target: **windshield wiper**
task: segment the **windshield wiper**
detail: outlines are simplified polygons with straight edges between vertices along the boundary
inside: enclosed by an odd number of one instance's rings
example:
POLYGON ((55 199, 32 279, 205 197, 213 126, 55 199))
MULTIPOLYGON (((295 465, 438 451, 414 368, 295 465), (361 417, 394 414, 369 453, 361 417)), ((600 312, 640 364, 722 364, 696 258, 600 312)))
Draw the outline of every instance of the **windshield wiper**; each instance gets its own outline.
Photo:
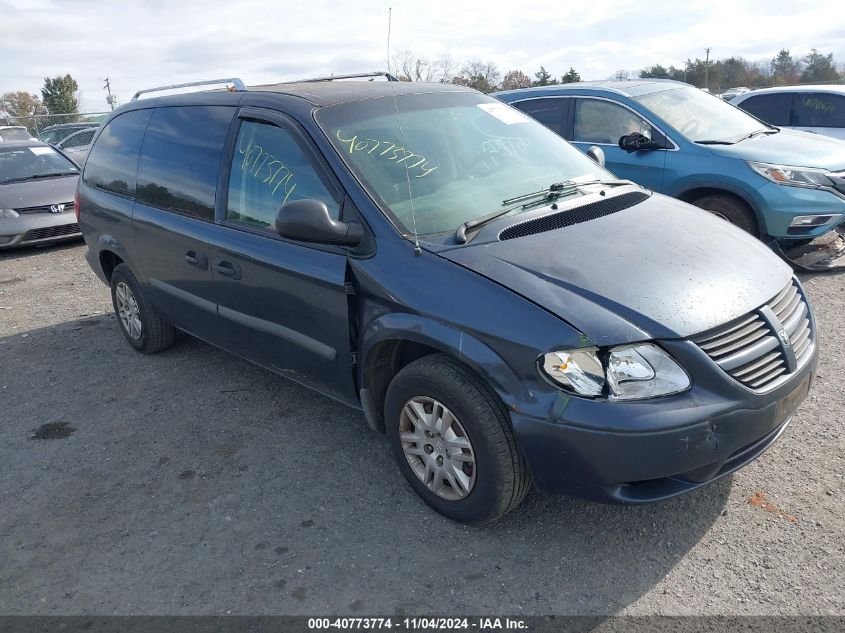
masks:
POLYGON ((732 145, 751 138, 759 134, 773 134, 778 132, 778 129, 764 128, 766 129, 759 129, 733 140, 703 140, 695 141, 696 143, 706 145, 732 145))
POLYGON ((56 177, 74 175, 76 175, 80 172, 76 171, 71 171, 67 172, 61 172, 42 174, 37 174, 21 180, 38 179, 49 178, 56 177))
POLYGON ((628 180, 615 179, 607 180, 596 179, 590 180, 576 179, 551 184, 548 188, 506 199, 502 201, 502 205, 507 207, 475 219, 464 222, 456 229, 455 238, 458 243, 466 243, 468 232, 480 229, 483 226, 517 209, 525 209, 546 202, 556 200, 584 186, 600 184, 611 186, 635 184, 628 180))

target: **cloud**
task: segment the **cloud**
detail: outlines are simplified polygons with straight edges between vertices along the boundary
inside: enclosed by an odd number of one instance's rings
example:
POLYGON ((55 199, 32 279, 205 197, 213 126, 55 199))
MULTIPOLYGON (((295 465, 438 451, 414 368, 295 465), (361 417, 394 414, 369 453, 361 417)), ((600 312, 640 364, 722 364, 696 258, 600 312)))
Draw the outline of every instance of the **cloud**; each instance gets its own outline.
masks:
POLYGON ((248 83, 267 83, 323 74, 385 69, 388 5, 393 5, 392 50, 409 49, 434 59, 446 53, 459 61, 472 57, 494 61, 502 72, 517 67, 531 75, 542 65, 557 76, 572 66, 586 79, 605 79, 618 69, 636 70, 655 63, 681 65, 686 58, 702 57, 707 46, 715 58, 739 55, 752 59, 770 59, 781 47, 803 56, 812 46, 845 62, 845 18, 838 1, 824 0, 809 4, 783 0, 713 0, 672 4, 655 0, 598 0, 585 5, 548 0, 512 3, 475 0, 461 1, 361 0, 353 4, 313 0, 306 3, 251 1, 187 0, 176 3, 163 0, 78 0, 70 4, 51 0, 0 0, 0 92, 24 89, 38 94, 44 77, 70 73, 79 81, 85 110, 104 110, 103 78, 107 76, 123 102, 140 88, 208 78, 239 76, 248 83))

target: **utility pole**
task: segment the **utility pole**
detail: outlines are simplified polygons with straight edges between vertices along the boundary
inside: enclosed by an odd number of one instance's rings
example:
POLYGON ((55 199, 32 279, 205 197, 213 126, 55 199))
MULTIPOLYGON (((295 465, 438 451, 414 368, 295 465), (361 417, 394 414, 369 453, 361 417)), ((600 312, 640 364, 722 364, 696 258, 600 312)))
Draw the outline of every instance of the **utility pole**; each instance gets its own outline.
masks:
POLYGON ((110 107, 113 112, 114 106, 116 99, 116 97, 112 95, 110 88, 110 82, 108 76, 104 80, 105 84, 103 89, 107 90, 108 94, 106 100, 110 107))
POLYGON ((709 90, 708 84, 709 72, 709 55, 712 48, 706 48, 705 75, 705 84, 704 88, 709 90))

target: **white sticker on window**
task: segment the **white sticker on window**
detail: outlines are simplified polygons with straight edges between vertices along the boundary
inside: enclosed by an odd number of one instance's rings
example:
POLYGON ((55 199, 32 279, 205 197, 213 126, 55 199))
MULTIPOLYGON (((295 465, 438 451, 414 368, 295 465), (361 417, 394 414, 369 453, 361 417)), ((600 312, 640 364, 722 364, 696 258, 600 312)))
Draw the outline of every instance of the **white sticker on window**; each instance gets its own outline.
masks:
POLYGON ((508 125, 519 123, 529 122, 531 119, 517 110, 502 103, 483 103, 476 106, 508 125))
POLYGON ((53 149, 49 147, 43 147, 38 146, 34 147, 30 147, 28 148, 33 154, 38 155, 45 155, 54 153, 53 149))

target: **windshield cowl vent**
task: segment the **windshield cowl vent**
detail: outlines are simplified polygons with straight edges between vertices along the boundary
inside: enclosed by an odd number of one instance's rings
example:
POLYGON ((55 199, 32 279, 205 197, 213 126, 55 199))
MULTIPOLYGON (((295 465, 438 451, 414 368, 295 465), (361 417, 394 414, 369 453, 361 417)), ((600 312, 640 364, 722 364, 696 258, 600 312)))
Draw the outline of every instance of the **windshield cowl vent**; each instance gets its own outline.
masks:
POLYGON ((499 240, 502 241, 550 231, 585 222, 609 215, 631 207, 642 202, 648 198, 648 194, 641 192, 630 192, 616 196, 610 196, 596 202, 573 208, 564 210, 508 226, 499 233, 499 240))

